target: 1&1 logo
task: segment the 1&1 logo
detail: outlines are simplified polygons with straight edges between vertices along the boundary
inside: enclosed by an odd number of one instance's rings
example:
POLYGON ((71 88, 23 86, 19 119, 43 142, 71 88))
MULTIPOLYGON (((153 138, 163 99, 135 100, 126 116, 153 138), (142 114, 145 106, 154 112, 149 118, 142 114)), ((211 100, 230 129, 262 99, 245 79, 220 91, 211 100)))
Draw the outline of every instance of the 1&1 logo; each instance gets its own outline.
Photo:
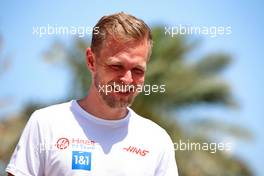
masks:
POLYGON ((90 171, 91 169, 91 152, 76 151, 72 151, 72 169, 77 169, 86 170, 90 171))

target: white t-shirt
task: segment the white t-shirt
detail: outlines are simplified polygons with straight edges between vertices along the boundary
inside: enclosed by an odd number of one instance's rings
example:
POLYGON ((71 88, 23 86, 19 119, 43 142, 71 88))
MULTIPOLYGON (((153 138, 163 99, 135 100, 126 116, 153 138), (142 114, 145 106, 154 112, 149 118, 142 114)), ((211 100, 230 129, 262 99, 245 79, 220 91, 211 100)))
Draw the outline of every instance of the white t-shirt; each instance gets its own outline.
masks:
POLYGON ((166 131, 153 122, 138 115, 130 108, 126 117, 120 120, 105 120, 94 116, 88 113, 80 107, 75 99, 66 103, 55 105, 35 111, 30 118, 25 128, 8 165, 6 171, 16 176, 27 176, 31 175, 42 176, 67 176, 76 175, 99 176, 178 176, 176 163, 174 155, 174 149, 172 141, 166 131))

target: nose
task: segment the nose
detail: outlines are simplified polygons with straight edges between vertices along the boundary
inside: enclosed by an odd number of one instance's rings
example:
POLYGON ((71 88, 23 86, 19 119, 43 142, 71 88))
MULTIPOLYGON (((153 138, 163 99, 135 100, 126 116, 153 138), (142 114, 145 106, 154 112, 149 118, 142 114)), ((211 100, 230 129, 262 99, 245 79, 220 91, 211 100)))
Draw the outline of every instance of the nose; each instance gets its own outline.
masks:
POLYGON ((132 83, 133 81, 132 74, 130 70, 126 71, 125 73, 120 79, 123 83, 128 84, 132 83))

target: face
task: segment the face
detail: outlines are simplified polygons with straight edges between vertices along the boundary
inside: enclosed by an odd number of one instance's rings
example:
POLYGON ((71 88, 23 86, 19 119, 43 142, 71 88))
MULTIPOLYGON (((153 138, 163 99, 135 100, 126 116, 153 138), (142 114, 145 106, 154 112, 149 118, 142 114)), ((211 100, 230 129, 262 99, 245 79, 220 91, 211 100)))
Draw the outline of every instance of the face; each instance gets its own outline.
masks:
POLYGON ((99 57, 95 57, 95 69, 93 75, 94 81, 94 85, 103 101, 111 108, 123 108, 131 105, 134 99, 138 93, 135 88, 144 84, 144 79, 145 75, 149 49, 149 45, 147 41, 143 41, 141 42, 126 44, 126 45, 113 42, 111 43, 102 50, 99 57))

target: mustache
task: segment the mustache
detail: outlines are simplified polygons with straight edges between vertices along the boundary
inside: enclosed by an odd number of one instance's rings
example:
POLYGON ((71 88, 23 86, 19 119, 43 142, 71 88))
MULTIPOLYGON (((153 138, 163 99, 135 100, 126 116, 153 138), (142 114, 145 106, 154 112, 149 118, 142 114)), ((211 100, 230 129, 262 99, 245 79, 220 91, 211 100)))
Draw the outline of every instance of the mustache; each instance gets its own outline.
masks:
POLYGON ((123 82, 117 81, 111 81, 107 83, 108 86, 112 86, 113 89, 121 90, 127 92, 132 92, 140 85, 134 84, 124 84, 123 82))

